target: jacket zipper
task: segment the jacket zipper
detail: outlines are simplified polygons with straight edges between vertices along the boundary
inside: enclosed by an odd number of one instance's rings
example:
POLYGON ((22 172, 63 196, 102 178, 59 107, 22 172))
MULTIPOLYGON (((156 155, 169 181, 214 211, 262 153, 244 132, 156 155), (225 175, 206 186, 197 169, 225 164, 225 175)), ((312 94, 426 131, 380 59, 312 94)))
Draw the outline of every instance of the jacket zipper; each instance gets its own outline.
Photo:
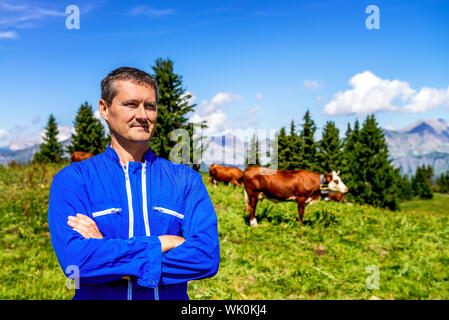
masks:
POLYGON ((161 207, 155 206, 153 206, 153 210, 157 211, 174 216, 178 218, 183 219, 184 217, 185 216, 175 211, 161 207))
MULTIPOLYGON (((134 220, 132 203, 132 199, 131 188, 129 178, 129 161, 126 165, 120 164, 124 170, 126 186, 128 204, 129 214, 129 238, 133 237, 133 228, 134 220)), ((128 279, 128 285, 127 298, 128 300, 132 300, 132 281, 128 279)))
MULTIPOLYGON (((142 189, 143 209, 143 216, 145 228, 146 235, 149 236, 151 235, 149 223, 148 219, 149 217, 148 213, 147 200, 146 176, 146 161, 144 160, 145 161, 142 166, 142 189)), ((155 300, 159 300, 159 292, 158 287, 157 287, 153 289, 154 291, 154 296, 155 300)))

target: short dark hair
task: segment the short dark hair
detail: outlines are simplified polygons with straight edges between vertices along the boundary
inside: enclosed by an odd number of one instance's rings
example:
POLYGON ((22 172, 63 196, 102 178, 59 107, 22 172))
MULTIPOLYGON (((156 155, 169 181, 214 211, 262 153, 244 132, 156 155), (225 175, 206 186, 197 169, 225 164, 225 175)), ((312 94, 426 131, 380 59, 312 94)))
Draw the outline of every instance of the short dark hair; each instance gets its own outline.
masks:
POLYGON ((109 106, 111 105, 114 98, 117 94, 117 87, 115 82, 118 80, 129 80, 135 83, 140 84, 147 84, 155 90, 156 96, 156 105, 158 101, 158 88, 156 80, 147 73, 141 70, 135 68, 125 67, 121 67, 110 72, 101 82, 101 99, 105 100, 109 106))

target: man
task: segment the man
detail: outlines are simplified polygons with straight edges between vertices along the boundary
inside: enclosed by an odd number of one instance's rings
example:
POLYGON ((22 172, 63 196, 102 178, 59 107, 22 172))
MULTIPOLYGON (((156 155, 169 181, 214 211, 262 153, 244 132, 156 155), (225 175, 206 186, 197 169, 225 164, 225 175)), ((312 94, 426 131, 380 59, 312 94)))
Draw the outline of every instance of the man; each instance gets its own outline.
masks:
POLYGON ((172 163, 153 154, 149 142, 154 132, 157 116, 157 83, 146 72, 132 68, 120 68, 109 73, 101 84, 100 115, 108 122, 112 141, 104 153, 63 168, 54 178, 51 187, 48 214, 51 241, 63 271, 72 278, 79 276, 79 287, 75 291, 74 299, 187 299, 187 281, 215 276, 219 263, 219 249, 216 214, 200 174, 185 165, 172 163))

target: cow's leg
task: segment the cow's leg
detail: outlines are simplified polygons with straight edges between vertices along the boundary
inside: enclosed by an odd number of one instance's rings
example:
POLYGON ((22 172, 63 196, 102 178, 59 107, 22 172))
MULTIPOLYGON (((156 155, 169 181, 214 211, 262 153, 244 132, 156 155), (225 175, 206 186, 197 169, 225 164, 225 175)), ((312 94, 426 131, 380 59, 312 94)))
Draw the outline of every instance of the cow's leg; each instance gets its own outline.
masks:
POLYGON ((258 225, 257 220, 255 216, 255 212, 258 198, 258 194, 253 194, 249 196, 250 222, 250 226, 255 227, 259 226, 258 225))
POLYGON ((301 225, 302 221, 303 215, 304 214, 305 204, 306 198, 304 197, 297 197, 296 199, 298 207, 299 222, 301 225))

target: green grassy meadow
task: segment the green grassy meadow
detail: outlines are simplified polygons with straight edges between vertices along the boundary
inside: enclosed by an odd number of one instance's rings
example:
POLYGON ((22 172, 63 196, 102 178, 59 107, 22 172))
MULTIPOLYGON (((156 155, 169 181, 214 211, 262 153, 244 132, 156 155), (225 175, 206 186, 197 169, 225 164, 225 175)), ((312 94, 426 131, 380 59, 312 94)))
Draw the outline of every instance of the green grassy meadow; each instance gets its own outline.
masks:
MULTIPOLYGON (((191 299, 368 299, 373 296, 383 299, 449 299, 449 258, 448 254, 449 236, 448 196, 436 194, 434 199, 425 201, 416 200, 402 203, 402 211, 394 212, 374 208, 369 206, 319 202, 306 209, 303 226, 298 224, 296 203, 290 202, 275 204, 267 201, 259 202, 256 213, 259 223, 257 228, 250 227, 244 204, 243 187, 237 188, 221 184, 217 189, 208 183, 208 175, 204 173, 203 177, 217 212, 220 241, 221 259, 219 271, 214 278, 189 282, 189 295, 191 299), (373 283, 373 269, 378 270, 378 287, 366 286, 373 283)), ((0 167, 0 283, 0 299, 71 299, 74 293, 65 286, 66 279, 58 263, 50 242, 47 221, 48 196, 52 177, 63 165, 31 166, 22 167, 0 167)))

